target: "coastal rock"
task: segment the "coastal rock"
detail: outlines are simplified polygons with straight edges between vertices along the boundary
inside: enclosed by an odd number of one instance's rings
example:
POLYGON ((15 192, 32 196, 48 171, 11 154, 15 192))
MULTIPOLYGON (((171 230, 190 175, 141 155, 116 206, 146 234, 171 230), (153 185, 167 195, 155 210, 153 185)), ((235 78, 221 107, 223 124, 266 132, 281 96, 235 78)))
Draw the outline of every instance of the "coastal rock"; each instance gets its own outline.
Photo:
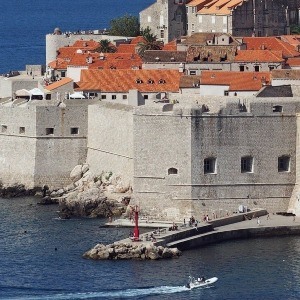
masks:
POLYGON ((15 184, 11 186, 7 187, 3 187, 1 183, 0 184, 0 197, 6 198, 10 198, 26 196, 34 196, 37 192, 41 190, 41 188, 29 188, 31 189, 26 188, 23 184, 15 184))
POLYGON ((87 164, 83 164, 82 167, 81 171, 83 175, 84 174, 89 170, 89 165, 87 164))
POLYGON ((70 174, 70 177, 73 182, 75 182, 79 180, 80 178, 81 180, 82 174, 82 165, 78 165, 74 167, 70 174))
POLYGON ((101 260, 111 259, 116 260, 132 259, 145 260, 155 260, 167 258, 173 258, 178 257, 183 254, 175 247, 176 251, 173 249, 165 248, 161 246, 157 247, 154 245, 149 245, 129 243, 118 243, 105 246, 102 244, 98 244, 93 248, 87 251, 83 255, 83 257, 88 259, 101 260))
POLYGON ((120 216, 125 212, 131 197, 130 193, 131 189, 129 185, 124 185, 122 182, 121 177, 110 172, 102 172, 101 175, 95 176, 89 169, 89 164, 76 165, 70 174, 71 184, 63 189, 52 191, 51 196, 53 198, 59 198, 59 215, 61 218, 82 217, 87 217, 91 218, 100 217, 120 216), (123 201, 124 197, 124 193, 119 193, 119 191, 128 191, 125 197, 127 201, 123 201))
POLYGON ((43 197, 37 204, 42 205, 47 205, 58 204, 58 200, 56 199, 51 198, 50 196, 45 196, 47 197, 43 197))

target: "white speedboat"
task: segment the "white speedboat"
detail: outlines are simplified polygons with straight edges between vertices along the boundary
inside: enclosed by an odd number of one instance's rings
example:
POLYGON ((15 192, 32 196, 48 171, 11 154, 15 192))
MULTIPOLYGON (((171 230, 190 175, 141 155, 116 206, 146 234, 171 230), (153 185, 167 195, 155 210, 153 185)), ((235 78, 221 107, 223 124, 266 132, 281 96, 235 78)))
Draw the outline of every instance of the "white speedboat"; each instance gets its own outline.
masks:
POLYGON ((186 285, 187 288, 191 289, 201 287, 207 286, 212 284, 216 282, 218 279, 217 277, 213 277, 208 279, 202 278, 195 279, 194 277, 190 276, 189 277, 189 281, 186 285))

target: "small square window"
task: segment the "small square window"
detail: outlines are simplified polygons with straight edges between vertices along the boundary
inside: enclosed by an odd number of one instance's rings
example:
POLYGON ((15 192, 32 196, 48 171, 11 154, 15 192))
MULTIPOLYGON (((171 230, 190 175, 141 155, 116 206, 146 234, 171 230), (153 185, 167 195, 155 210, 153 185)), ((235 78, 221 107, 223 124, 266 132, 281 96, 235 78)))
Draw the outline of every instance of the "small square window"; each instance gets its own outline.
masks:
POLYGON ((7 125, 2 125, 1 128, 1 132, 7 132, 7 125))
POLYGON ((277 106, 273 106, 273 112, 283 112, 283 107, 279 105, 275 105, 277 106))
POLYGON ((149 98, 149 96, 148 95, 144 95, 144 98, 145 100, 149 98))
POLYGON ((101 95, 101 99, 106 99, 106 95, 101 95))
POLYGON ((127 99, 127 95, 123 95, 122 97, 124 101, 125 100, 127 99))
POLYGON ((260 71, 260 67, 258 66, 254 66, 254 70, 255 72, 259 72, 260 71))
POLYGON ((46 128, 46 135, 53 135, 54 133, 54 128, 46 128))
POLYGON ((224 96, 229 96, 229 91, 224 91, 224 96))
POLYGON ((70 130, 71 134, 73 135, 77 135, 79 132, 79 128, 77 127, 72 127, 70 130))
POLYGON ((24 134, 25 132, 25 127, 19 127, 19 132, 20 134, 24 134))
POLYGON ((241 160, 241 172, 244 173, 252 173, 253 171, 253 157, 249 156, 245 156, 247 157, 242 157, 241 160))
POLYGON ((117 96, 116 95, 112 95, 112 100, 116 100, 117 96))
POLYGON ((204 174, 215 174, 216 172, 216 158, 208 158, 204 159, 204 174))
POLYGON ((190 72, 190 75, 196 75, 196 70, 190 70, 189 74, 190 72))
POLYGON ((169 168, 168 171, 168 175, 174 175, 178 174, 178 169, 174 168, 169 168))
POLYGON ((245 66, 243 65, 241 65, 239 66, 240 72, 244 72, 245 70, 245 66))
POLYGON ((278 172, 289 172, 290 170, 290 157, 288 156, 280 156, 282 157, 278 157, 278 172))

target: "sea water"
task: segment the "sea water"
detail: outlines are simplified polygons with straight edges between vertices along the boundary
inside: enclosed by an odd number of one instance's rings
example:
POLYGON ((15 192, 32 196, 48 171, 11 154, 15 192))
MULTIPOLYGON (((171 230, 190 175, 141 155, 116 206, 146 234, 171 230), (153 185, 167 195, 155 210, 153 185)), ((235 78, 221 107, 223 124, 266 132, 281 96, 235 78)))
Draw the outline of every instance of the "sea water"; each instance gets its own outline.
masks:
POLYGON ((25 70, 25 64, 45 64, 45 35, 53 32, 57 26, 63 31, 72 31, 109 28, 109 21, 120 16, 129 15, 138 16, 139 12, 155 2, 155 0, 50 0, 0 0, 0 74, 6 73, 10 70, 25 70))
POLYGON ((82 258, 83 253, 98 243, 108 244, 128 236, 129 228, 103 228, 104 219, 81 219, 59 220, 56 206, 42 206, 37 204, 38 199, 30 197, 14 199, 0 199, 0 299, 166 299, 170 300, 191 299, 300 299, 300 237, 287 237, 243 240, 220 243, 184 252, 180 258, 154 261, 95 261, 82 258), (190 275, 196 276, 217 277, 220 278, 213 286, 191 290, 184 287, 190 275))

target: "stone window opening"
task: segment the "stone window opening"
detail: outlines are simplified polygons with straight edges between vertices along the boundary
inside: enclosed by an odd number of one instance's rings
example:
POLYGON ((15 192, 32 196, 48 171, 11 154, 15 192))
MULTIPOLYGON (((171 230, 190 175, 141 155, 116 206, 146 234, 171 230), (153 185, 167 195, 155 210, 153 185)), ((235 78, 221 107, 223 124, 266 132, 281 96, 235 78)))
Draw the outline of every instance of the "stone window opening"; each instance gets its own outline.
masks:
POLYGON ((53 135, 54 133, 54 128, 46 128, 46 135, 53 135))
POLYGON ((246 156, 241 158, 241 173, 252 173, 253 171, 253 157, 251 156, 246 156))
POLYGON ((1 132, 7 132, 7 125, 1 125, 1 132))
POLYGON ((178 169, 174 168, 169 168, 168 171, 168 175, 174 175, 178 174, 178 169))
POLYGON ((24 134, 25 132, 25 127, 19 127, 19 134, 24 134))
POLYGON ((127 99, 127 95, 123 95, 122 97, 124 101, 125 100, 127 99))
POLYGON ((278 172, 289 172, 290 170, 290 156, 284 155, 279 157, 278 158, 278 172))
POLYGON ((283 112, 283 107, 279 105, 275 105, 274 107, 273 105, 273 112, 283 112))
POLYGON ((77 127, 71 127, 70 131, 71 135, 77 135, 79 132, 79 128, 77 127))
POLYGON ((106 95, 101 95, 101 99, 106 99, 106 95))
POLYGON ((112 100, 116 100, 117 98, 117 96, 116 95, 112 95, 112 100))
POLYGON ((204 174, 215 174, 216 172, 216 158, 212 157, 210 157, 205 159, 204 160, 204 174))

